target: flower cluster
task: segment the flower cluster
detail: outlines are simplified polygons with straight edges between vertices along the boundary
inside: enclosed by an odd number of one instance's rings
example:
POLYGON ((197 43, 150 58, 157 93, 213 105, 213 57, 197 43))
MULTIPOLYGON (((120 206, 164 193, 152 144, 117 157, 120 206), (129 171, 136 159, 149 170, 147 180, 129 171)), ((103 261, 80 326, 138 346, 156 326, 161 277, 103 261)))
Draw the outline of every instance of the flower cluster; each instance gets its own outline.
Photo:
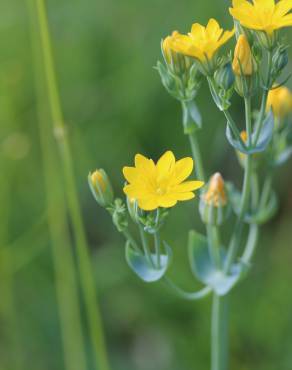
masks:
MULTIPOLYGON (((156 162, 140 154, 136 154, 134 166, 122 168, 126 182, 123 188, 127 201, 114 197, 108 177, 102 169, 89 175, 89 184, 96 201, 110 212, 114 224, 127 240, 125 249, 127 264, 144 282, 153 282, 163 278, 181 297, 192 300, 200 299, 212 292, 214 296, 213 323, 214 336, 218 336, 222 328, 218 314, 219 301, 233 289, 246 274, 256 247, 260 225, 270 220, 277 210, 277 197, 273 187, 273 178, 278 166, 287 161, 292 154, 292 129, 290 120, 292 111, 292 92, 284 85, 288 78, 282 75, 288 63, 287 47, 278 30, 292 25, 292 0, 252 0, 234 0, 229 10, 234 22, 234 30, 223 30, 215 19, 211 18, 205 27, 197 22, 193 24, 189 33, 185 34, 174 31, 160 43, 164 62, 157 62, 157 68, 163 85, 171 96, 181 103, 183 131, 190 141, 192 156, 177 160, 171 151, 165 152, 156 162), (165 277, 172 255, 171 248, 165 241, 161 241, 160 230, 167 218, 169 210, 179 202, 193 199, 199 188, 199 214, 206 228, 205 236, 190 229, 188 247, 190 264, 193 274, 203 285, 202 290, 192 293, 185 292, 165 277), (222 175, 218 172, 211 176, 204 187, 205 171, 198 138, 198 130, 203 129, 203 120, 196 99, 201 85, 205 80, 208 85, 211 98, 224 116, 226 139, 237 156, 243 172, 242 186, 240 190, 230 181, 224 181, 222 175), (230 109, 235 93, 242 103, 242 113, 235 119, 230 109), (227 53, 219 52, 222 46, 234 37, 236 37, 234 48, 227 53), (222 225, 231 217, 235 220, 229 223, 234 226, 228 232, 224 229, 224 238, 220 238, 222 225), (131 219, 138 230, 139 243, 132 234, 131 219), (196 165, 196 177, 200 180, 187 180, 193 171, 194 161, 196 165)), ((225 370, 221 365, 226 357, 216 340, 212 362, 212 369, 225 370)))

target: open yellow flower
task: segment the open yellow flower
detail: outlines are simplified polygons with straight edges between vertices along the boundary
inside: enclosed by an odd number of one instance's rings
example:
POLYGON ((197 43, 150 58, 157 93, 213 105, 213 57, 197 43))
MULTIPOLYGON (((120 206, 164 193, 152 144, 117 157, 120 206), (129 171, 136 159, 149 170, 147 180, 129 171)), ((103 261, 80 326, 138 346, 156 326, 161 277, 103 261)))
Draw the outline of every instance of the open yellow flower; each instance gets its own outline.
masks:
POLYGON ((219 26, 218 22, 214 19, 210 19, 206 27, 202 26, 201 24, 195 23, 192 26, 191 32, 186 35, 176 33, 171 41, 171 45, 172 49, 176 51, 185 55, 193 57, 203 62, 207 59, 211 60, 218 49, 230 39, 234 34, 234 30, 230 31, 225 31, 219 26))
POLYGON ((276 118, 283 118, 292 112, 292 93, 288 88, 284 86, 280 86, 280 87, 270 90, 268 94, 267 105, 267 110, 272 109, 273 113, 276 118))
POLYGON ((288 14, 292 8, 292 0, 281 0, 275 3, 275 0, 253 0, 253 4, 246 0, 232 0, 233 7, 229 9, 232 16, 239 21, 241 25, 250 29, 263 31, 270 35, 276 30, 288 26, 292 26, 292 14, 288 14))
POLYGON ((135 167, 123 167, 123 173, 128 183, 123 190, 130 199, 136 199, 140 208, 147 211, 154 210, 161 206, 167 208, 173 206, 179 201, 189 200, 195 197, 194 190, 201 188, 205 183, 201 181, 184 181, 191 173, 193 169, 193 160, 189 157, 176 161, 174 155, 171 151, 168 151, 162 155, 156 164, 152 159, 149 159, 140 154, 135 155, 135 167))

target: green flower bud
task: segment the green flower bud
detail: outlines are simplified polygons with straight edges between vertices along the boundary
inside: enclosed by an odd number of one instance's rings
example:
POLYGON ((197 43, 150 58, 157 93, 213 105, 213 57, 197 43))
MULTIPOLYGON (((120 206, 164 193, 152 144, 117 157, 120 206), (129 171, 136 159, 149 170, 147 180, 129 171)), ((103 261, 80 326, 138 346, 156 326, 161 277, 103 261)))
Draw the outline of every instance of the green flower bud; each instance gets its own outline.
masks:
POLYGON ((259 31, 254 31, 254 34, 256 38, 259 45, 264 49, 269 50, 273 50, 273 49, 277 43, 278 39, 278 33, 276 29, 273 33, 269 34, 263 31, 257 30, 259 31))
POLYGON ((272 61, 272 75, 275 80, 281 73, 288 63, 288 54, 286 46, 280 45, 277 49, 273 56, 272 61))
POLYGON ((225 184, 223 179, 220 173, 215 173, 210 179, 208 184, 207 189, 201 196, 199 206, 199 210, 201 218, 204 223, 218 226, 222 224, 228 216, 230 208, 228 203, 228 199, 226 193, 225 184))
POLYGON ((130 216, 135 223, 139 223, 139 217, 140 217, 139 213, 139 209, 137 201, 134 199, 130 199, 128 196, 127 199, 127 205, 128 211, 130 215, 130 216))
POLYGON ((106 173, 103 169, 100 169, 88 174, 88 180, 89 186, 94 197, 100 206, 105 207, 109 206, 113 201, 114 197, 112 187, 108 177, 106 173))
POLYGON ((214 77, 217 84, 221 89, 225 90, 229 90, 232 86, 234 84, 235 78, 234 74, 232 70, 232 67, 230 62, 227 62, 227 63, 218 69, 215 73, 214 77))

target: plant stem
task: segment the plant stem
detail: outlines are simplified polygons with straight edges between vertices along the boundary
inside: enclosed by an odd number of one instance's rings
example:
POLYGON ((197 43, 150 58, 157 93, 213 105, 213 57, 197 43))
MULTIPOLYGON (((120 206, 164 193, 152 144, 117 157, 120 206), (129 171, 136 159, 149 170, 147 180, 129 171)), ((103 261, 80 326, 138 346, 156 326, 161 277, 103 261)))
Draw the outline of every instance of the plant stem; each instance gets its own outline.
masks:
POLYGON ((256 132, 255 130, 255 135, 253 144, 255 147, 259 138, 262 127, 264 121, 264 117, 266 109, 268 93, 271 86, 271 81, 270 75, 272 64, 272 52, 268 50, 268 65, 267 69, 268 69, 266 85, 262 97, 261 105, 259 115, 255 126, 256 132))
POLYGON ((171 279, 164 276, 163 280, 164 280, 168 287, 175 291, 175 292, 179 297, 184 299, 187 300, 199 300, 206 297, 210 294, 212 290, 211 288, 207 286, 198 291, 192 292, 187 292, 182 289, 175 284, 171 279))
POLYGON ((203 181, 205 180, 205 176, 203 164, 201 154, 199 147, 197 136, 197 134, 195 131, 189 134, 188 133, 191 148, 192 154, 195 164, 195 168, 198 178, 203 181))
POLYGON ((218 296, 215 292, 213 295, 212 311, 211 334, 211 370, 226 370, 228 366, 228 337, 227 333, 228 329, 227 304, 227 296, 218 296))
POLYGON ((218 227, 213 225, 207 225, 208 245, 209 243, 211 253, 211 257, 215 266, 219 269, 222 267, 220 251, 220 239, 218 227))
POLYGON ((71 152, 68 139, 66 133, 63 116, 61 108, 52 53, 52 50, 46 11, 44 0, 35 0, 37 9, 39 29, 45 74, 47 82, 47 87, 53 127, 54 133, 59 146, 61 161, 63 166, 66 189, 66 193, 69 213, 73 227, 73 231, 76 242, 78 260, 79 264, 80 279, 84 297, 86 311, 93 349, 96 367, 100 370, 108 370, 109 368, 101 319, 96 297, 95 284, 87 244, 75 182, 71 152))
POLYGON ((141 251, 136 241, 132 235, 129 231, 130 230, 126 229, 123 232, 124 237, 125 235, 126 240, 128 240, 132 246, 133 247, 134 247, 136 251, 140 254, 141 254, 141 251))
POLYGON ((219 95, 218 88, 216 85, 214 78, 208 77, 208 82, 211 94, 215 103, 220 110, 221 111, 222 111, 225 116, 227 120, 227 124, 228 124, 233 133, 233 134, 236 138, 241 144, 244 148, 246 146, 241 137, 238 129, 236 124, 233 119, 228 109, 228 108, 223 109, 219 108, 218 104, 221 100, 220 96, 219 95))
POLYGON ((160 247, 160 235, 158 230, 157 232, 155 232, 154 236, 154 240, 156 256, 157 260, 156 261, 157 268, 159 269, 161 265, 160 247))
POLYGON ((139 224, 139 230, 141 239, 144 252, 144 253, 150 264, 154 267, 154 265, 151 254, 149 247, 147 238, 146 237, 145 232, 142 225, 139 224))
MULTIPOLYGON (((248 206, 251 185, 252 167, 252 154, 246 154, 244 170, 244 179, 242 192, 239 211, 238 217, 236 222, 231 240, 229 244, 228 250, 227 257, 225 262, 224 271, 228 273, 231 266, 237 253, 240 244, 240 240, 242 231, 244 215, 248 206)), ((245 105, 246 127, 246 131, 248 136, 247 141, 248 144, 251 143, 251 103, 250 98, 245 98, 245 105)))

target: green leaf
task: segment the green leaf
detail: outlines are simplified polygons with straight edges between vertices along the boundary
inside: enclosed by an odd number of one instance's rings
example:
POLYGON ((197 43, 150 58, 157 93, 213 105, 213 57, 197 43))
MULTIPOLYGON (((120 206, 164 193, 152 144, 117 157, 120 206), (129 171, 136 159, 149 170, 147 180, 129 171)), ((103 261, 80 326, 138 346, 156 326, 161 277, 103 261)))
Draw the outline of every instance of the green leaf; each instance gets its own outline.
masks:
MULTIPOLYGON (((274 119, 272 111, 270 111, 265 119, 259 136, 257 142, 257 144, 250 147, 244 147, 240 141, 236 138, 234 136, 228 124, 227 123, 226 130, 226 136, 230 144, 236 149, 242 153, 247 154, 252 154, 261 152, 265 150, 270 142, 272 138, 274 126, 274 119)), ((253 132, 252 137, 252 142, 256 141, 255 140, 256 134, 257 133, 253 132)))
MULTIPOLYGON (((192 230, 189 235, 189 258, 193 274, 203 283, 209 286, 220 296, 226 295, 235 285, 239 280, 244 270, 246 270, 245 266, 241 263, 232 264, 229 275, 223 272, 223 271, 216 268, 210 257, 208 249, 208 243, 206 237, 192 230)), ((222 252, 222 266, 224 265, 225 257, 225 253, 222 252)))
POLYGON ((145 282, 154 282, 160 280, 166 272, 169 265, 172 253, 171 249, 164 241, 165 254, 160 254, 160 265, 159 269, 156 265, 157 257, 155 254, 151 254, 152 263, 143 254, 138 252, 132 248, 129 242, 127 242, 125 252, 126 260, 130 268, 145 282))

